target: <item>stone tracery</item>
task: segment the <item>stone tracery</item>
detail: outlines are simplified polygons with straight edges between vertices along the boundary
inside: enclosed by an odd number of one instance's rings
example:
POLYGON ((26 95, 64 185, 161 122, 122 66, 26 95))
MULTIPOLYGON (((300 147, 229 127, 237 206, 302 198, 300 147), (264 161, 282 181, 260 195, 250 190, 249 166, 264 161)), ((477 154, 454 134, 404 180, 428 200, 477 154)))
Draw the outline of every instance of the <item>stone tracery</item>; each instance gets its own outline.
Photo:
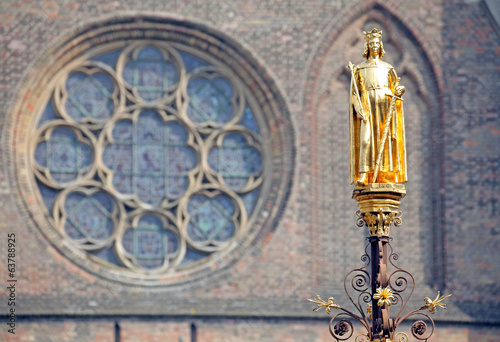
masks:
POLYGON ((118 49, 109 43, 91 51, 86 59, 71 64, 56 75, 57 81, 35 130, 31 143, 30 164, 57 231, 75 248, 98 253, 104 264, 114 264, 137 273, 156 274, 183 269, 233 245, 248 228, 248 219, 255 207, 269 166, 265 163, 267 150, 255 115, 259 115, 259 109, 252 105, 251 95, 240 80, 226 67, 200 52, 196 52, 179 44, 145 40, 138 40, 118 49), (115 257, 104 257, 111 251, 115 257))

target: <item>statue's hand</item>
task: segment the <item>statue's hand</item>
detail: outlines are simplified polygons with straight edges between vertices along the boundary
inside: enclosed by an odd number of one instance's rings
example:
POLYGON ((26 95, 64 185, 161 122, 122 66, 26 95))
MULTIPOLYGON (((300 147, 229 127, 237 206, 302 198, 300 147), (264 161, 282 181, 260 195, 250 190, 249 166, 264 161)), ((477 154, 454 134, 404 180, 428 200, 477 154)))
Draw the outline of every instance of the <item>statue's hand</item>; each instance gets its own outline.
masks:
POLYGON ((395 94, 393 94, 397 96, 400 97, 404 94, 405 90, 405 87, 403 86, 398 86, 395 90, 395 94))
POLYGON ((367 121, 367 120, 364 114, 360 108, 358 107, 360 106, 355 105, 354 108, 356 113, 356 117, 366 123, 367 121))

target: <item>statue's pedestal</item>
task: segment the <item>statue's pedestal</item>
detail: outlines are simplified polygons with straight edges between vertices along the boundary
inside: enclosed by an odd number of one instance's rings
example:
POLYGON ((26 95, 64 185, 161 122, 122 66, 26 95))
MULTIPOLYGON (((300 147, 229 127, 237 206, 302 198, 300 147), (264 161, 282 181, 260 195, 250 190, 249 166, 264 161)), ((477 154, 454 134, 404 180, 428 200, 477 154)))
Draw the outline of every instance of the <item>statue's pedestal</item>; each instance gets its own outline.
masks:
POLYGON ((360 209, 358 212, 358 226, 362 226, 366 223, 370 231, 370 235, 389 236, 389 228, 393 221, 396 227, 402 224, 400 216, 399 204, 406 194, 406 190, 404 184, 394 183, 371 183, 364 186, 356 186, 352 197, 358 201, 358 206, 360 209))

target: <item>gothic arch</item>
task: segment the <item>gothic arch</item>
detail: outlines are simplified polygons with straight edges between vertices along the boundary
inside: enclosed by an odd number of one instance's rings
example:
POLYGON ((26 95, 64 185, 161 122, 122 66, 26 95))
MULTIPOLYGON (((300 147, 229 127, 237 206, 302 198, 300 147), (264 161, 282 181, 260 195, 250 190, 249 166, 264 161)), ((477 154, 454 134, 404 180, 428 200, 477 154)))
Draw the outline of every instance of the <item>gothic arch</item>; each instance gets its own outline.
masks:
MULTIPOLYGON (((327 250, 329 244, 334 243, 331 232, 321 229, 335 221, 348 237, 361 234, 352 230, 354 220, 350 217, 345 217, 344 212, 349 212, 351 204, 345 204, 351 190, 348 186, 348 133, 347 106, 350 75, 345 67, 349 60, 356 64, 362 61, 363 41, 362 31, 376 27, 384 31, 385 60, 394 66, 407 90, 405 97, 405 118, 407 130, 408 160, 410 167, 410 181, 407 185, 408 193, 412 195, 403 209, 406 217, 405 226, 394 234, 396 238, 400 235, 405 238, 398 240, 401 245, 413 241, 423 267, 419 269, 420 275, 429 285, 444 286, 441 206, 440 185, 442 176, 440 160, 442 141, 440 83, 429 55, 417 36, 394 14, 381 5, 373 2, 358 7, 356 12, 339 14, 337 22, 333 23, 316 49, 316 54, 310 59, 317 62, 311 65, 306 82, 312 85, 305 90, 303 115, 311 115, 311 136, 319 138, 322 143, 313 146, 311 153, 311 172, 316 193, 312 207, 315 212, 312 216, 315 220, 312 226, 321 231, 316 242, 327 250), (327 196, 339 197, 334 212, 321 209, 321 200, 327 196)), ((333 274, 324 274, 325 280, 333 274)))

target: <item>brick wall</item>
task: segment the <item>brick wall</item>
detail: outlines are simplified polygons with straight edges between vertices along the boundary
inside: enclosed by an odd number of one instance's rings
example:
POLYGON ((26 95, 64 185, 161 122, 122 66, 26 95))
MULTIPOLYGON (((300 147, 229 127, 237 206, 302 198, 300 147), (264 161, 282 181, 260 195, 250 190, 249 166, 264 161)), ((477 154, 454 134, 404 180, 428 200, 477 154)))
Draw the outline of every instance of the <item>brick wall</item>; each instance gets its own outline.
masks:
MULTIPOLYGON (((447 310, 436 313, 437 329, 433 341, 494 341, 499 329, 493 327, 500 322, 500 235, 497 227, 499 195, 500 102, 498 97, 500 38, 482 1, 437 0, 427 1, 260 0, 250 1, 79 1, 58 0, 52 1, 4 1, 0 3, 0 121, 2 143, 0 149, 1 267, 0 286, 6 289, 6 233, 15 232, 18 239, 18 322, 16 335, 7 334, 2 322, 2 337, 14 341, 113 341, 118 333, 121 341, 191 341, 194 327, 198 341, 328 341, 328 323, 304 300, 319 293, 324 297, 334 296, 341 305, 347 302, 342 286, 344 274, 359 266, 366 232, 355 226, 355 203, 350 198, 352 189, 348 182, 346 61, 361 62, 360 30, 375 22, 387 29, 387 60, 396 65, 407 91, 405 104, 410 168, 408 195, 403 202, 403 226, 393 230, 393 247, 400 255, 399 263, 414 274, 418 282, 413 306, 421 305, 423 296, 435 297, 437 290, 453 294, 447 310), (200 24, 228 35, 256 57, 271 75, 287 101, 295 134, 296 151, 293 183, 288 202, 275 231, 232 266, 215 277, 182 288, 142 287, 108 281, 78 266, 52 245, 33 222, 38 213, 27 212, 22 204, 16 179, 25 175, 13 175, 11 136, 26 134, 13 130, 14 109, 22 100, 19 94, 41 68, 37 63, 60 40, 96 21, 104 23, 116 17, 152 13, 200 24)), ((0 315, 7 313, 7 293, 0 290, 0 315)))

